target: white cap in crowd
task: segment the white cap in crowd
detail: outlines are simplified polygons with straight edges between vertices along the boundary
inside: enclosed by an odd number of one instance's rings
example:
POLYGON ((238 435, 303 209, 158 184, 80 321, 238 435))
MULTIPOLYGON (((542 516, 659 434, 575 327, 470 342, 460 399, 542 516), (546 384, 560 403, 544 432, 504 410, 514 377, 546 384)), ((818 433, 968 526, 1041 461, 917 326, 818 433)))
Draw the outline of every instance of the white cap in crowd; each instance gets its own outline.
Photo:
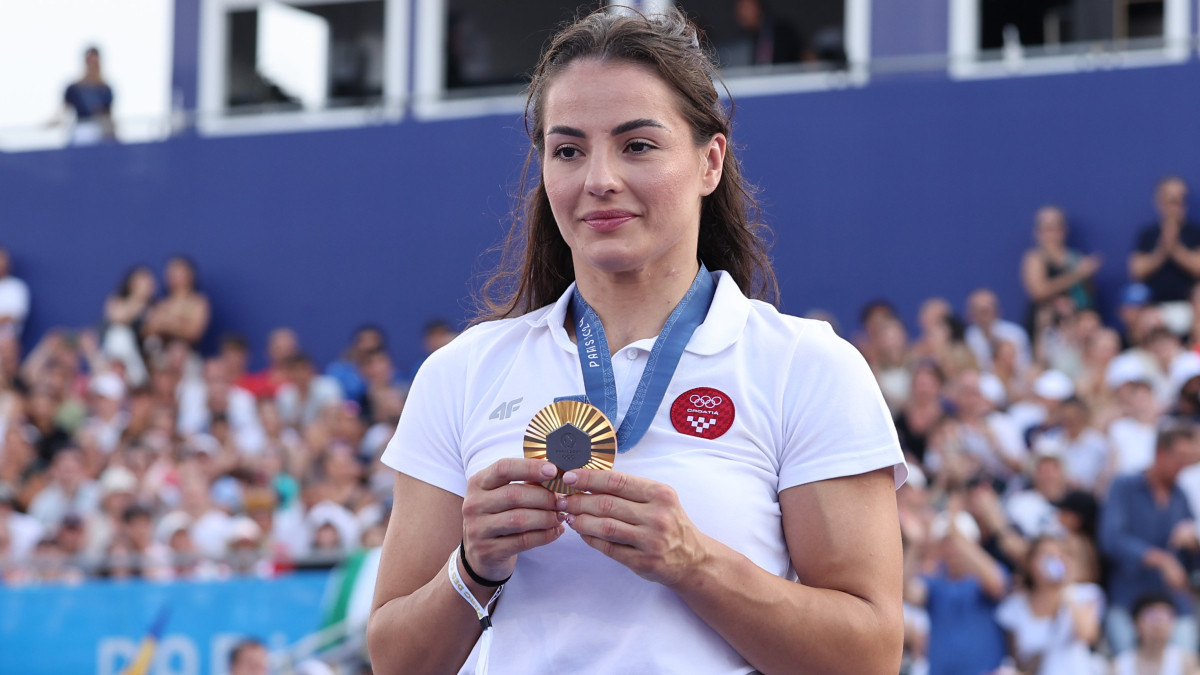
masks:
POLYGON ((1112 390, 1118 389, 1123 385, 1135 382, 1149 383, 1149 375, 1144 364, 1136 354, 1130 353, 1124 353, 1113 358, 1106 369, 1105 380, 1107 387, 1112 390))
POLYGON ((1074 395, 1075 391, 1074 383, 1068 375, 1057 370, 1046 370, 1035 381, 1033 388, 1034 393, 1039 397, 1055 401, 1063 401, 1074 395))
POLYGON ((114 373, 106 371, 93 375, 89 383, 89 392, 108 399, 120 401, 125 398, 126 388, 124 383, 120 377, 114 373))
MULTIPOLYGON (((977 543, 981 535, 980 530, 974 518, 968 513, 964 511, 958 511, 953 518, 953 527, 967 539, 977 543)), ((946 537, 950 533, 951 515, 949 511, 942 511, 936 515, 930 525, 930 536, 932 540, 937 541, 946 537)))
POLYGON ((1192 351, 1186 351, 1181 353, 1172 360, 1169 371, 1169 378, 1172 391, 1178 393, 1187 382, 1193 378, 1200 376, 1200 355, 1192 351))

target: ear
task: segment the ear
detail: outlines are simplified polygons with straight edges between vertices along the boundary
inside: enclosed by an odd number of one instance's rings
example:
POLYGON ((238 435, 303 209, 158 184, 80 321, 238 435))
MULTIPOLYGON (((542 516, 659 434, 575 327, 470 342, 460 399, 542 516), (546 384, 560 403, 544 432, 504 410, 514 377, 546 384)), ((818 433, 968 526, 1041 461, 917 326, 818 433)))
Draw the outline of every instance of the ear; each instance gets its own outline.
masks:
POLYGON ((701 177, 702 183, 702 196, 709 196, 719 184, 723 174, 723 163, 727 147, 727 139, 723 134, 717 133, 702 147, 703 172, 701 177))

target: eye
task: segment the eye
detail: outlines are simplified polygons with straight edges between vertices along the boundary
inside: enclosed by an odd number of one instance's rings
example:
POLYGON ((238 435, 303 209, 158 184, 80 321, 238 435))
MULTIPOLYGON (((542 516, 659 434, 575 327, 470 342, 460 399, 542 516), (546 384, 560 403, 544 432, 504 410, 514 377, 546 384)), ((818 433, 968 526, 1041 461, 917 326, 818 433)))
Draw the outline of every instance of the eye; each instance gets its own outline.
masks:
POLYGON ((574 146, 564 145, 555 149, 552 156, 557 159, 570 160, 577 158, 580 154, 580 150, 574 146))
POLYGON ((635 154, 643 154, 655 148, 655 146, 647 141, 643 140, 632 140, 627 144, 627 149, 635 154))

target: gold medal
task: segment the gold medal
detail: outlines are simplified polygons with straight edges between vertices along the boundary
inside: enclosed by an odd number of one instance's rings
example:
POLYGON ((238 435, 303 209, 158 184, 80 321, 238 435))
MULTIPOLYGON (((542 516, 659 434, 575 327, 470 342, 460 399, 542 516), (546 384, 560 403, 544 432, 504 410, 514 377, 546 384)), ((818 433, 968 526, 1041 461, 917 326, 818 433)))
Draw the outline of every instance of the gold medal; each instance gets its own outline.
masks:
POLYGON ((533 417, 525 431, 523 448, 525 457, 535 459, 546 459, 559 468, 556 477, 541 484, 549 490, 563 494, 572 494, 579 491, 563 484, 562 479, 564 472, 580 468, 610 470, 614 464, 616 449, 616 431, 604 413, 594 406, 584 402, 564 400, 547 405, 533 417))

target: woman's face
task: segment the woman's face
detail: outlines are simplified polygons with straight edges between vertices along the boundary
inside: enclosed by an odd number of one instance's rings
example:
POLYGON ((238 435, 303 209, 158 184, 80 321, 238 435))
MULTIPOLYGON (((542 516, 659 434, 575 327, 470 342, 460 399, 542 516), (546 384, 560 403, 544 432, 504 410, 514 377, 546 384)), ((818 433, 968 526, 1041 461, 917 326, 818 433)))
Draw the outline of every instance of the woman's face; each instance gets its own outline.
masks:
POLYGON ((1067 229, 1064 217, 1059 210, 1051 208, 1045 208, 1037 213, 1035 228, 1035 238, 1040 245, 1048 247, 1061 247, 1066 241, 1067 229))
POLYGON ((157 282, 152 272, 146 268, 141 268, 134 273, 130 281, 131 296, 144 299, 152 297, 156 293, 157 287, 157 282))
POLYGON ((1065 553, 1060 543, 1053 540, 1043 540, 1032 557, 1032 568, 1030 572, 1034 579, 1036 586, 1058 585, 1066 582, 1068 572, 1065 553))
POLYGON ((691 126, 678 110, 677 95, 668 84, 646 67, 628 63, 587 60, 573 63, 554 78, 547 91, 543 111, 545 133, 542 163, 543 179, 551 209, 564 240, 571 249, 577 274, 589 269, 609 274, 661 277, 677 271, 695 269, 701 200, 715 189, 721 177, 726 140, 720 133, 697 147, 691 126))

